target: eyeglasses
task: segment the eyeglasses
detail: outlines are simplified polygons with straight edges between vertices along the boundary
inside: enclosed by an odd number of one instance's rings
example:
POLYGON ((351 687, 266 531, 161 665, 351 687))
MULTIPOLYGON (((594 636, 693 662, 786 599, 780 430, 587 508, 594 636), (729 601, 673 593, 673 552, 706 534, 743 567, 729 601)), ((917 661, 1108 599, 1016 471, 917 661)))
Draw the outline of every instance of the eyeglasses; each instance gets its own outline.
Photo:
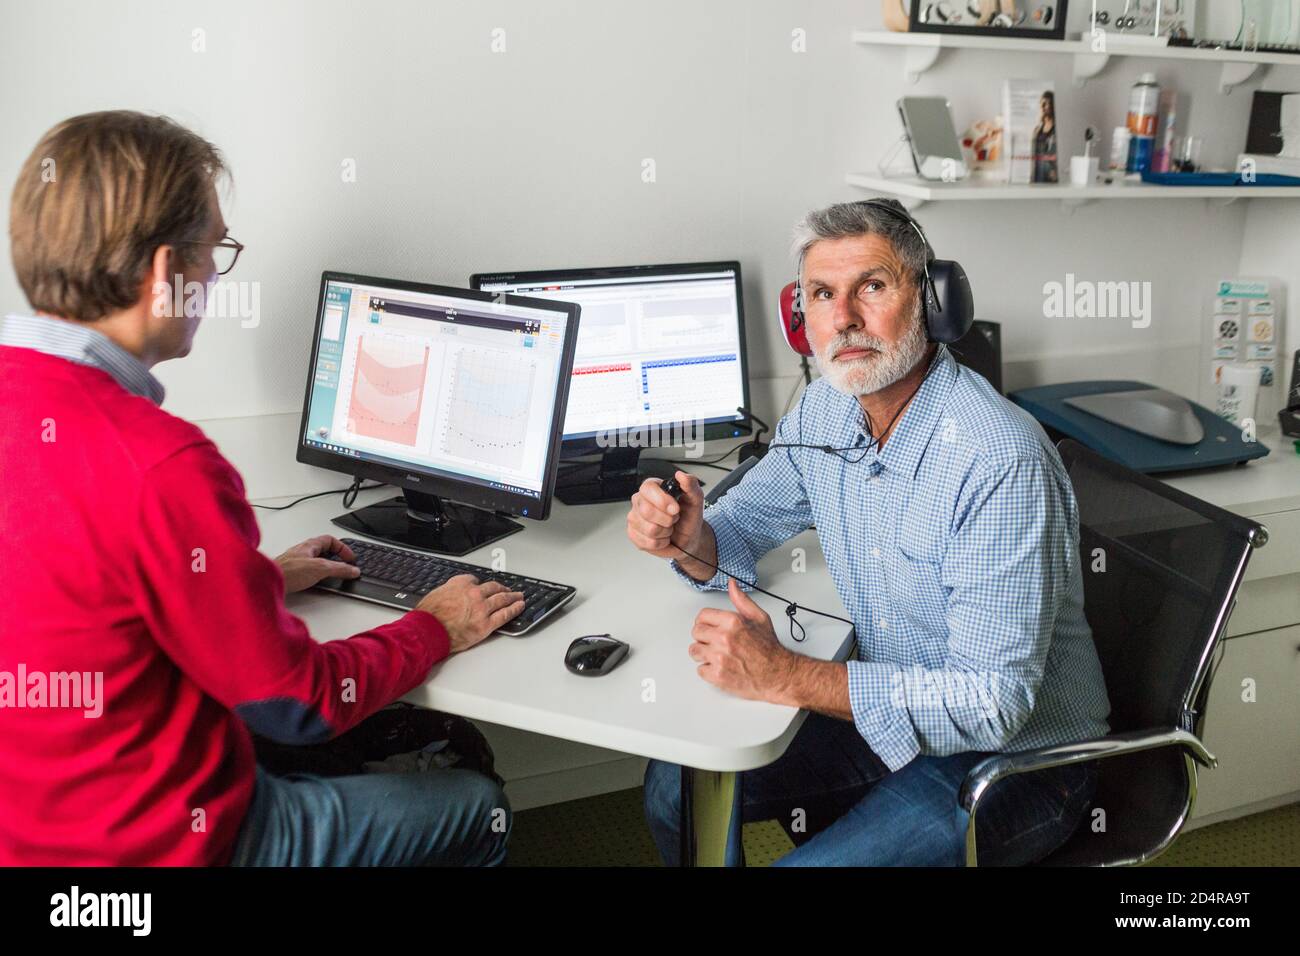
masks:
POLYGON ((232 270, 245 246, 231 238, 227 237, 217 242, 211 242, 195 240, 181 240, 177 244, 196 244, 212 247, 214 264, 218 275, 225 275, 232 270))

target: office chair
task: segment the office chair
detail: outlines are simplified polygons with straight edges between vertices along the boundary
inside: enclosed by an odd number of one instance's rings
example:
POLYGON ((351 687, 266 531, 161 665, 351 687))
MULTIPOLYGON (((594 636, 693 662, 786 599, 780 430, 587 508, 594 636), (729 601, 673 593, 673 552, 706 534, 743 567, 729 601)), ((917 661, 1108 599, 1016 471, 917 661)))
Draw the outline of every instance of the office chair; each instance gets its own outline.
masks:
POLYGON ((1094 832, 1091 811, 1066 843, 1037 865, 1130 865, 1152 860, 1167 849, 1190 816, 1196 795, 1196 763, 1213 768, 1217 762, 1200 740, 1216 647, 1222 639, 1252 550, 1267 543, 1266 527, 1195 498, 1105 458, 1070 439, 1057 445, 1078 500, 1085 611, 1100 659, 1111 704, 1110 734, 1104 738, 991 757, 971 768, 958 797, 970 817, 967 829, 967 866, 977 866, 976 823, 980 801, 998 779, 1071 763, 1096 760, 1100 776, 1092 806, 1105 811, 1105 830, 1094 832))
POLYGON ((749 458, 742 462, 721 479, 715 483, 714 487, 705 495, 705 505, 712 505, 743 478, 746 473, 760 461, 761 457, 757 456, 749 458))
POLYGON ((963 337, 948 346, 956 361, 986 378, 999 394, 1003 394, 1001 323, 975 319, 971 328, 963 337))

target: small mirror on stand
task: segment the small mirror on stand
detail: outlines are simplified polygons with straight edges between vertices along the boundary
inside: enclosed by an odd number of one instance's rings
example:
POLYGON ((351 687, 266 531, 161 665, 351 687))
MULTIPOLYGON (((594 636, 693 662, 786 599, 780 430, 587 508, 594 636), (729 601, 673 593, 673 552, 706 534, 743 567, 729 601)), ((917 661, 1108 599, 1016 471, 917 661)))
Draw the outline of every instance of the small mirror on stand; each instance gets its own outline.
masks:
POLYGON ((967 168, 955 129, 948 101, 942 97, 903 97, 897 103, 916 171, 921 178, 933 181, 953 182, 965 179, 967 168))

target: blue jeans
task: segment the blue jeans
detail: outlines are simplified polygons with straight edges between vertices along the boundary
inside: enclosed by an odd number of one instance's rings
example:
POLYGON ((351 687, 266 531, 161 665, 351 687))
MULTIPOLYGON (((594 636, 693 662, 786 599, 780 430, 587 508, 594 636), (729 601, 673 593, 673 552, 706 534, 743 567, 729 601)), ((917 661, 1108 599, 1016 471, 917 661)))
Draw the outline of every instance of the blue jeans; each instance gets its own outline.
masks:
POLYGON ((410 773, 382 773, 327 777, 304 774, 273 776, 258 767, 255 794, 237 840, 232 866, 454 866, 499 865, 504 861, 511 822, 510 807, 501 788, 485 776, 469 770, 447 769, 410 773))
MULTIPOLYGON (((744 866, 741 823, 778 818, 798 846, 776 862, 776 866, 962 866, 965 861, 965 833, 969 816, 958 804, 958 792, 968 771, 991 753, 969 752, 943 757, 919 756, 894 773, 870 750, 851 722, 810 714, 785 753, 770 766, 737 774, 737 798, 729 832, 726 865, 744 866)), ((1096 766, 1090 762, 1006 778, 992 786, 981 801, 975 826, 980 865, 1022 865, 1040 860, 1067 840, 1084 816, 1096 787, 1096 766)), ((681 767, 652 760, 645 776, 645 814, 655 842, 666 865, 680 865, 681 767)))

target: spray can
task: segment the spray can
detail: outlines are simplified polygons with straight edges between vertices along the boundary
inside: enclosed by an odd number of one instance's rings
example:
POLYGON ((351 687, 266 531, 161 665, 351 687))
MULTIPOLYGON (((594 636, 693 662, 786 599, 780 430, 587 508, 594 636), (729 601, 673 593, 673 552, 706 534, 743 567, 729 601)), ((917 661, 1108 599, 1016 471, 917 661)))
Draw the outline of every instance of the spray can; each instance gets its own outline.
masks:
POLYGON ((1131 134, 1126 171, 1131 174, 1140 174, 1151 166, 1157 127, 1160 88, 1153 73, 1143 73, 1132 88, 1127 116, 1127 126, 1131 134))

